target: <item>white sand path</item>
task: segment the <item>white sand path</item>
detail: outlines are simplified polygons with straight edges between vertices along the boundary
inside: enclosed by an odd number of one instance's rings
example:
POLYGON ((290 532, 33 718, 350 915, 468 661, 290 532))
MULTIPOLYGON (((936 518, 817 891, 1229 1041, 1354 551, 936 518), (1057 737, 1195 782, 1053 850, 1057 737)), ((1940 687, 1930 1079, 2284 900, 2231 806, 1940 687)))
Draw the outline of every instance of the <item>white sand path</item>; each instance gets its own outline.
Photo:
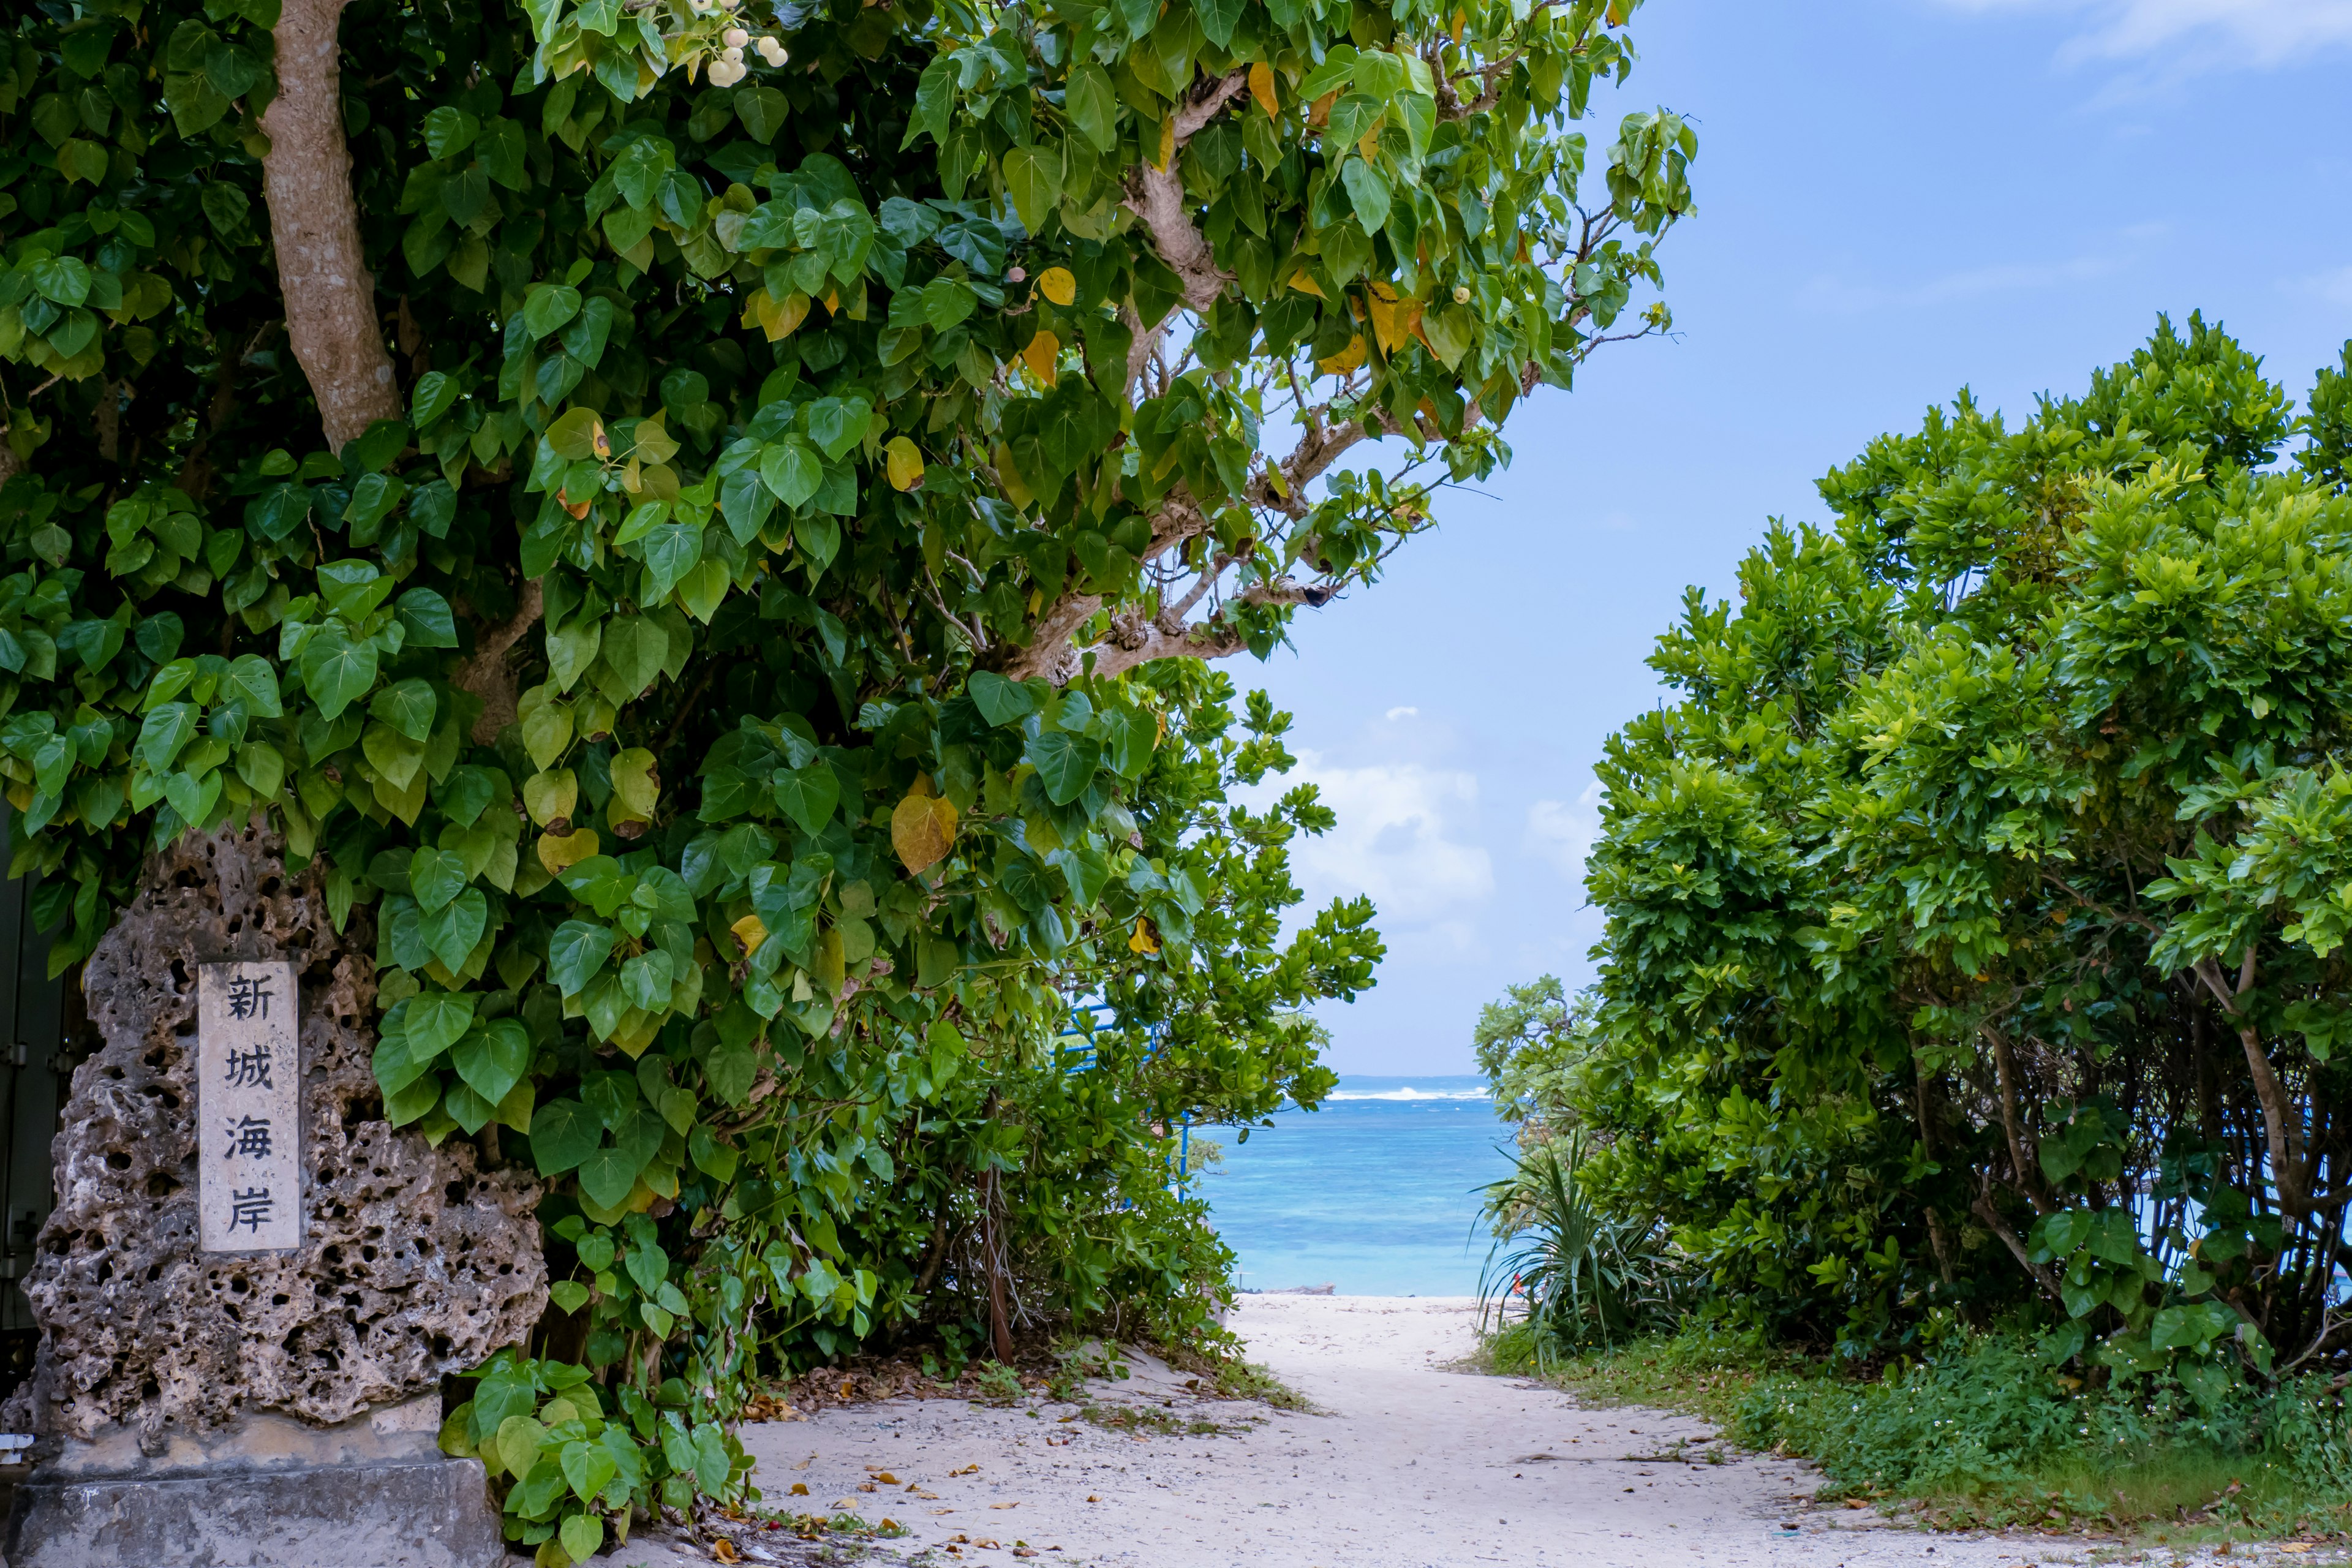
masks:
MULTIPOLYGON (((1810 1506, 1819 1474, 1791 1460, 1699 1450, 1714 1436, 1702 1422, 1646 1409, 1584 1410, 1550 1387, 1451 1370, 1475 1345, 1472 1303, 1435 1299, 1251 1296, 1231 1321, 1252 1355, 1320 1408, 1311 1415, 1196 1397, 1180 1376, 1144 1358, 1127 1382, 1096 1385, 1097 1398, 1228 1426, 1217 1436, 1135 1435, 1074 1419, 1067 1404, 991 1409, 960 1401, 904 1400, 829 1410, 811 1419, 747 1428, 767 1506, 892 1518, 913 1532, 884 1551, 912 1563, 1009 1564, 1024 1545, 1041 1564, 1143 1565, 1147 1568, 1445 1568, 1497 1562, 1580 1568, 2001 1568, 2093 1561, 2091 1543, 2033 1536, 1954 1538, 1889 1525, 1871 1511, 1810 1506)), ((704 1551, 640 1541, 606 1561, 658 1568, 711 1560, 704 1551)), ((751 1561, 803 1562, 775 1533, 750 1531, 740 1538, 751 1561)))

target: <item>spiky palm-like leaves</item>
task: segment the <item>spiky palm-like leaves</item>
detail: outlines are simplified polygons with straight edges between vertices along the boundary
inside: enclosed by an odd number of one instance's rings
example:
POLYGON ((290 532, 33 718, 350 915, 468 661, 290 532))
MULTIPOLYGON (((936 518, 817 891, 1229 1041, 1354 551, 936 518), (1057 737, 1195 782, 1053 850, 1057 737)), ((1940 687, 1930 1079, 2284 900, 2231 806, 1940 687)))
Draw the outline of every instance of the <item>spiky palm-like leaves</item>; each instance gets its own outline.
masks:
POLYGON ((1539 1366, 1557 1351, 1612 1345, 1623 1337, 1662 1325, 1673 1315, 1681 1270, 1664 1226, 1656 1217, 1628 1219, 1603 1213, 1589 1201, 1578 1178, 1586 1152, 1581 1131, 1573 1131, 1523 1152, 1512 1174, 1487 1185, 1480 1218, 1492 1226, 1496 1237, 1481 1278, 1481 1326, 1504 1331, 1513 1299, 1520 1299, 1539 1366))

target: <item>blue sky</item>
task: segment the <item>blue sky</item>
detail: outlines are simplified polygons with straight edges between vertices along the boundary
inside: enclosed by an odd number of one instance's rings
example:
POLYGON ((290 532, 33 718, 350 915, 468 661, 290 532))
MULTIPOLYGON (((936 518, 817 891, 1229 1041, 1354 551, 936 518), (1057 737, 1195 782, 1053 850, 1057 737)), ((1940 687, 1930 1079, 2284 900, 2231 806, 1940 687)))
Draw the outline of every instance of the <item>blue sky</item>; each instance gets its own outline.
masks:
POLYGON ((2028 411, 2041 391, 2070 392, 2146 338, 2159 310, 2222 319, 2297 395, 2352 334, 2352 0, 1820 0, 1807 5, 1650 0, 1634 20, 1643 62, 1594 129, 1597 151, 1619 114, 1663 102, 1699 124, 1698 215, 1663 252, 1679 337, 1605 350, 1570 395, 1544 391, 1507 428, 1518 459, 1480 496, 1449 495, 1436 531, 1402 551, 1387 581, 1298 621, 1295 651, 1232 668, 1297 715, 1292 744, 1343 821, 1297 857, 1311 896, 1371 893, 1391 952, 1375 992, 1328 1015, 1343 1073, 1469 1071, 1468 1034, 1481 1003, 1547 970, 1581 983, 1600 920, 1583 902, 1580 859, 1598 816, 1591 769, 1607 734, 1659 696, 1643 658, 1692 583, 1720 597, 1769 516, 1822 521, 1813 479, 1964 385, 2004 410, 2028 411))

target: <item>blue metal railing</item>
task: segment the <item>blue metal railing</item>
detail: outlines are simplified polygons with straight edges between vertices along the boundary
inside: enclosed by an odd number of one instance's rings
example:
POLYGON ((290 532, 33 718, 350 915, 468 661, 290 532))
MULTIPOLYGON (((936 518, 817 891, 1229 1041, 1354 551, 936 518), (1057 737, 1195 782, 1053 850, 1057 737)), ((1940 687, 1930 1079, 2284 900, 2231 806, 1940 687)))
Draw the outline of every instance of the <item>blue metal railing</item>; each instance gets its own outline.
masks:
MULTIPOLYGON (((1079 1003, 1071 1005, 1068 1026, 1056 1039, 1055 1062, 1066 1077, 1094 1069, 1099 1063, 1093 1036, 1099 1016, 1114 1011, 1111 1003, 1079 1003)), ((1174 1184, 1181 1189, 1189 1182, 1189 1142, 1191 1119, 1188 1113, 1180 1121, 1178 1173, 1174 1184)), ((1154 1025, 1148 1030, 1145 1060, 1150 1061, 1161 1048, 1165 1037, 1165 1025, 1154 1025)))

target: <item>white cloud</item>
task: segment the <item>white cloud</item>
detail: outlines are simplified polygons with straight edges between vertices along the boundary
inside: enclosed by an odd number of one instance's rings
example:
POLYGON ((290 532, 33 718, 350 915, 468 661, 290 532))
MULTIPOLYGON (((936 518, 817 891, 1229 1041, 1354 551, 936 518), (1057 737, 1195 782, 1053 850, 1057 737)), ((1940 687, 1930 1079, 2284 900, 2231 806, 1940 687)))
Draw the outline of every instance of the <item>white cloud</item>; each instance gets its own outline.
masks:
POLYGON ((1601 784, 1596 781, 1589 784, 1574 804, 1553 800, 1536 800, 1528 809, 1522 845, 1531 853, 1557 868, 1570 883, 1581 892, 1586 860, 1600 833, 1601 784))
POLYGON ((1390 722, 1410 718, 1419 717, 1418 707, 1409 706, 1397 706, 1386 710, 1385 717, 1390 722))
POLYGON ((2124 264, 2109 257, 2087 256, 2059 262, 2002 264, 1954 271, 1907 286, 1893 287, 1854 282, 1826 275, 1812 279, 1799 294, 1801 307, 1819 313, 1852 315, 1886 309, 1913 309, 1970 300, 1998 294, 2038 291, 2100 279, 2118 271, 2124 264))
POLYGON ((2336 305, 2352 307, 2352 265, 2294 280, 2291 286, 2294 291, 2315 297, 2336 305))
POLYGON ((1475 773, 1404 763, 1341 767, 1325 765, 1316 752, 1301 751, 1299 767, 1286 783, 1312 782, 1339 819, 1335 830, 1318 837, 1301 836, 1292 846, 1293 861, 1312 907, 1337 897, 1371 896, 1384 921, 1421 925, 1488 899, 1495 887, 1489 852, 1474 843, 1478 790, 1475 773))
POLYGON ((2137 58, 2170 51, 2179 55, 2175 63, 2185 69, 2221 62, 2271 67, 2294 61, 2315 50, 2352 43, 2352 0, 1943 0, 1943 4, 1963 11, 2048 13, 2054 9, 2082 14, 2087 25, 2064 50, 2066 58, 2137 58), (2192 51, 2217 49, 2223 58, 2189 58, 2192 51))

